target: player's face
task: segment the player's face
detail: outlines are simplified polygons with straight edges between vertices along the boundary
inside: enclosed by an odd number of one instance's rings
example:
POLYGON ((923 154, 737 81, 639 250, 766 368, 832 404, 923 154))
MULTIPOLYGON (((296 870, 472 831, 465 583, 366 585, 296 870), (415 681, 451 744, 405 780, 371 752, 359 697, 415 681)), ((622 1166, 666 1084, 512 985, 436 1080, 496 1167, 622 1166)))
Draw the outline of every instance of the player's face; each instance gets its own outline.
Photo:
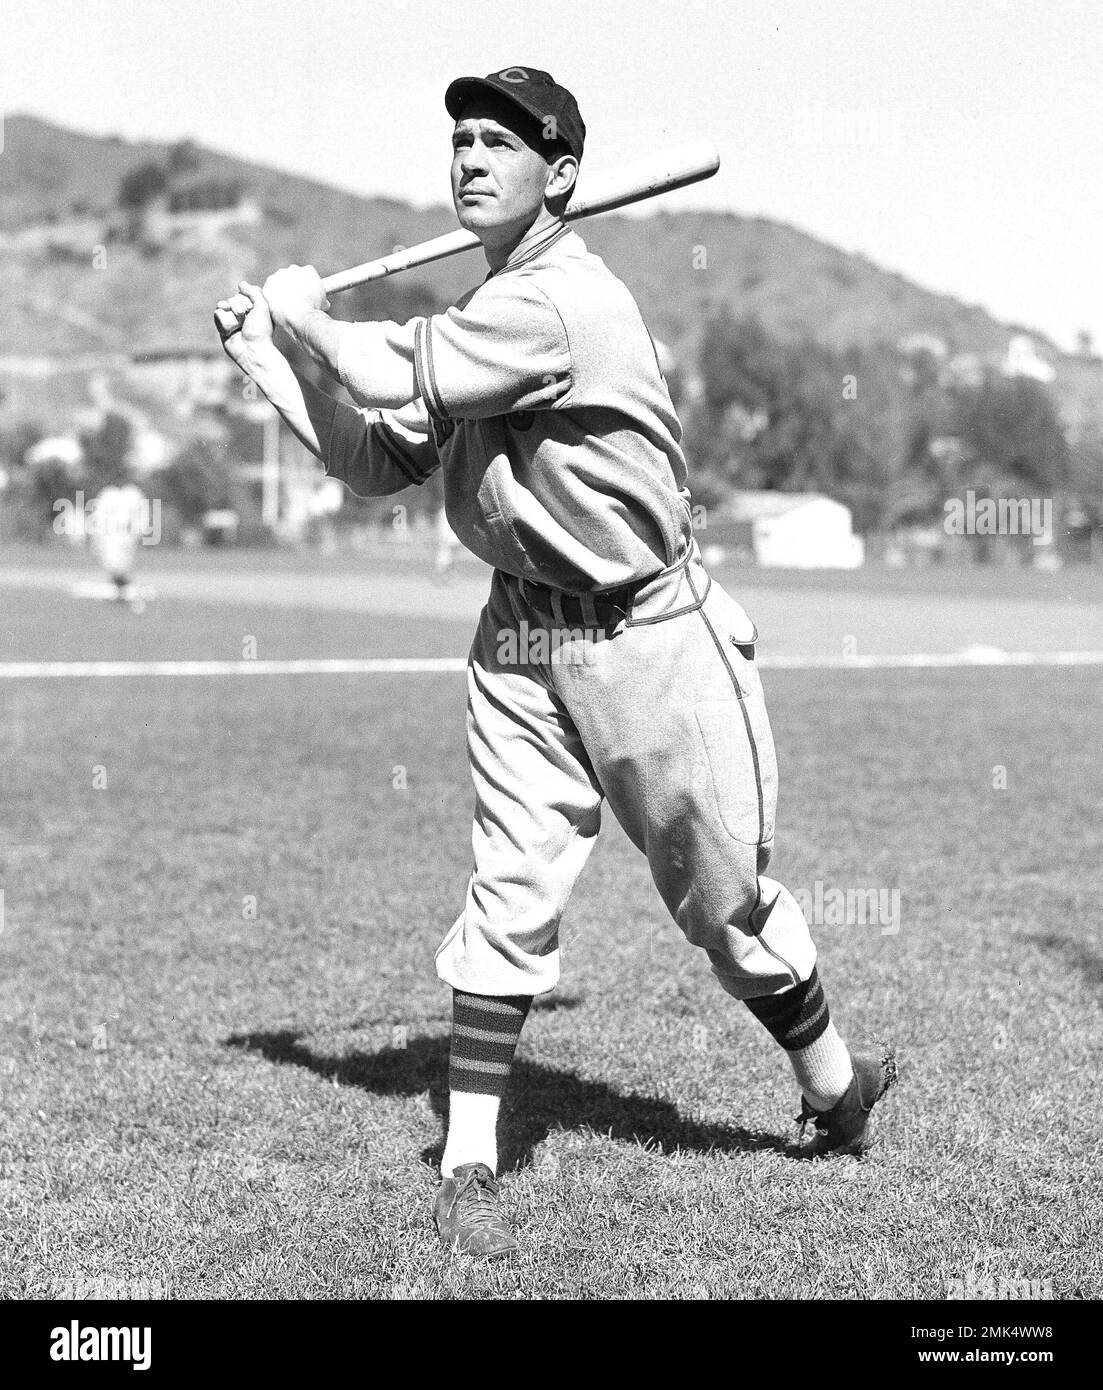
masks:
POLYGON ((511 233, 524 234, 542 208, 551 168, 543 154, 526 140, 534 137, 524 129, 523 120, 512 114, 510 105, 489 100, 469 103, 454 127, 451 175, 453 199, 460 225, 484 239, 499 239, 511 233))

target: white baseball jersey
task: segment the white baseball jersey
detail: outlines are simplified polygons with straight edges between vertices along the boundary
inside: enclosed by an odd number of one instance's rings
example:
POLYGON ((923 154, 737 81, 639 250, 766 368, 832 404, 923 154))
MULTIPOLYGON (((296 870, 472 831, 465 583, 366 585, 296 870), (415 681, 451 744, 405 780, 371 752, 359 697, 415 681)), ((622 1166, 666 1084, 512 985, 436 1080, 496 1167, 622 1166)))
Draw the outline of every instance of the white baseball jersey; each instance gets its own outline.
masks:
POLYGON ((138 487, 132 484, 120 485, 108 485, 96 496, 89 523, 90 536, 94 551, 101 564, 110 571, 126 572, 132 566, 137 546, 147 524, 147 501, 138 487))
POLYGON ((336 405, 326 470, 363 496, 393 493, 443 468, 447 517, 456 534, 479 558, 511 575, 580 594, 615 587, 654 576, 686 552, 692 529, 681 430, 649 334, 630 292, 566 225, 532 245, 519 248, 508 262, 442 314, 409 321, 353 324, 342 340, 337 371, 359 408, 336 405), (400 410, 372 409, 366 393, 382 348, 410 362, 418 398, 400 410))

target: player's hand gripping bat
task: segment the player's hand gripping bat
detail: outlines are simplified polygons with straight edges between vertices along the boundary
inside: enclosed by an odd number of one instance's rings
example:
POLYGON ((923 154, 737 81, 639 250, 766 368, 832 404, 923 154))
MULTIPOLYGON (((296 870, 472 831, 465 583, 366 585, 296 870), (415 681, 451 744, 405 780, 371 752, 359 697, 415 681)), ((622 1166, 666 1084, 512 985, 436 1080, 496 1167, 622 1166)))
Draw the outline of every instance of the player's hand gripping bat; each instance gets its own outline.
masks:
MULTIPOLYGON (((564 212, 564 219, 570 222, 632 204, 713 176, 719 168, 719 154, 709 141, 696 141, 666 150, 585 181, 564 212)), ((323 278, 324 290, 329 295, 480 246, 475 233, 460 229, 323 278)), ((227 301, 229 308, 216 310, 215 323, 224 339, 237 331, 252 305, 248 298, 240 293, 227 301)))

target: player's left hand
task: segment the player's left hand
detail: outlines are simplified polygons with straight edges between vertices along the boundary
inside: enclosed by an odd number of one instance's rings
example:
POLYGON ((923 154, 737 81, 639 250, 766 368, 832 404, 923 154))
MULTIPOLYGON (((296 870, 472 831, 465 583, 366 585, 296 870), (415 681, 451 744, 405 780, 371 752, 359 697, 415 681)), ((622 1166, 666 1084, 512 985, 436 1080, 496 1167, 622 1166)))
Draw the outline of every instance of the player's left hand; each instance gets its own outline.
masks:
POLYGON ((224 349, 228 356, 246 372, 258 349, 271 344, 273 329, 273 320, 260 288, 245 281, 240 281, 238 294, 218 302, 214 316, 224 349))
POLYGON ((276 325, 287 331, 293 331, 296 326, 308 313, 319 310, 328 310, 330 303, 317 270, 312 266, 301 266, 293 264, 268 276, 263 285, 263 294, 276 325))

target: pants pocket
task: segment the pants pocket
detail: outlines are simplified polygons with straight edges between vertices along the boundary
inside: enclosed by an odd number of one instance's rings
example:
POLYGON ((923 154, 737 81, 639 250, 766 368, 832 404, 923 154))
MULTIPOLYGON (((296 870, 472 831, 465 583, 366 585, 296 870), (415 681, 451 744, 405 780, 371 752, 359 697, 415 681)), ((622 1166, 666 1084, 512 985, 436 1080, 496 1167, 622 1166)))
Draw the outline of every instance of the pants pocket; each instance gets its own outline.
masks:
POLYGON ((741 844, 766 845, 773 841, 777 791, 777 771, 772 735, 760 689, 753 688, 745 697, 702 702, 695 706, 695 714, 711 776, 719 817, 728 834, 741 844))

